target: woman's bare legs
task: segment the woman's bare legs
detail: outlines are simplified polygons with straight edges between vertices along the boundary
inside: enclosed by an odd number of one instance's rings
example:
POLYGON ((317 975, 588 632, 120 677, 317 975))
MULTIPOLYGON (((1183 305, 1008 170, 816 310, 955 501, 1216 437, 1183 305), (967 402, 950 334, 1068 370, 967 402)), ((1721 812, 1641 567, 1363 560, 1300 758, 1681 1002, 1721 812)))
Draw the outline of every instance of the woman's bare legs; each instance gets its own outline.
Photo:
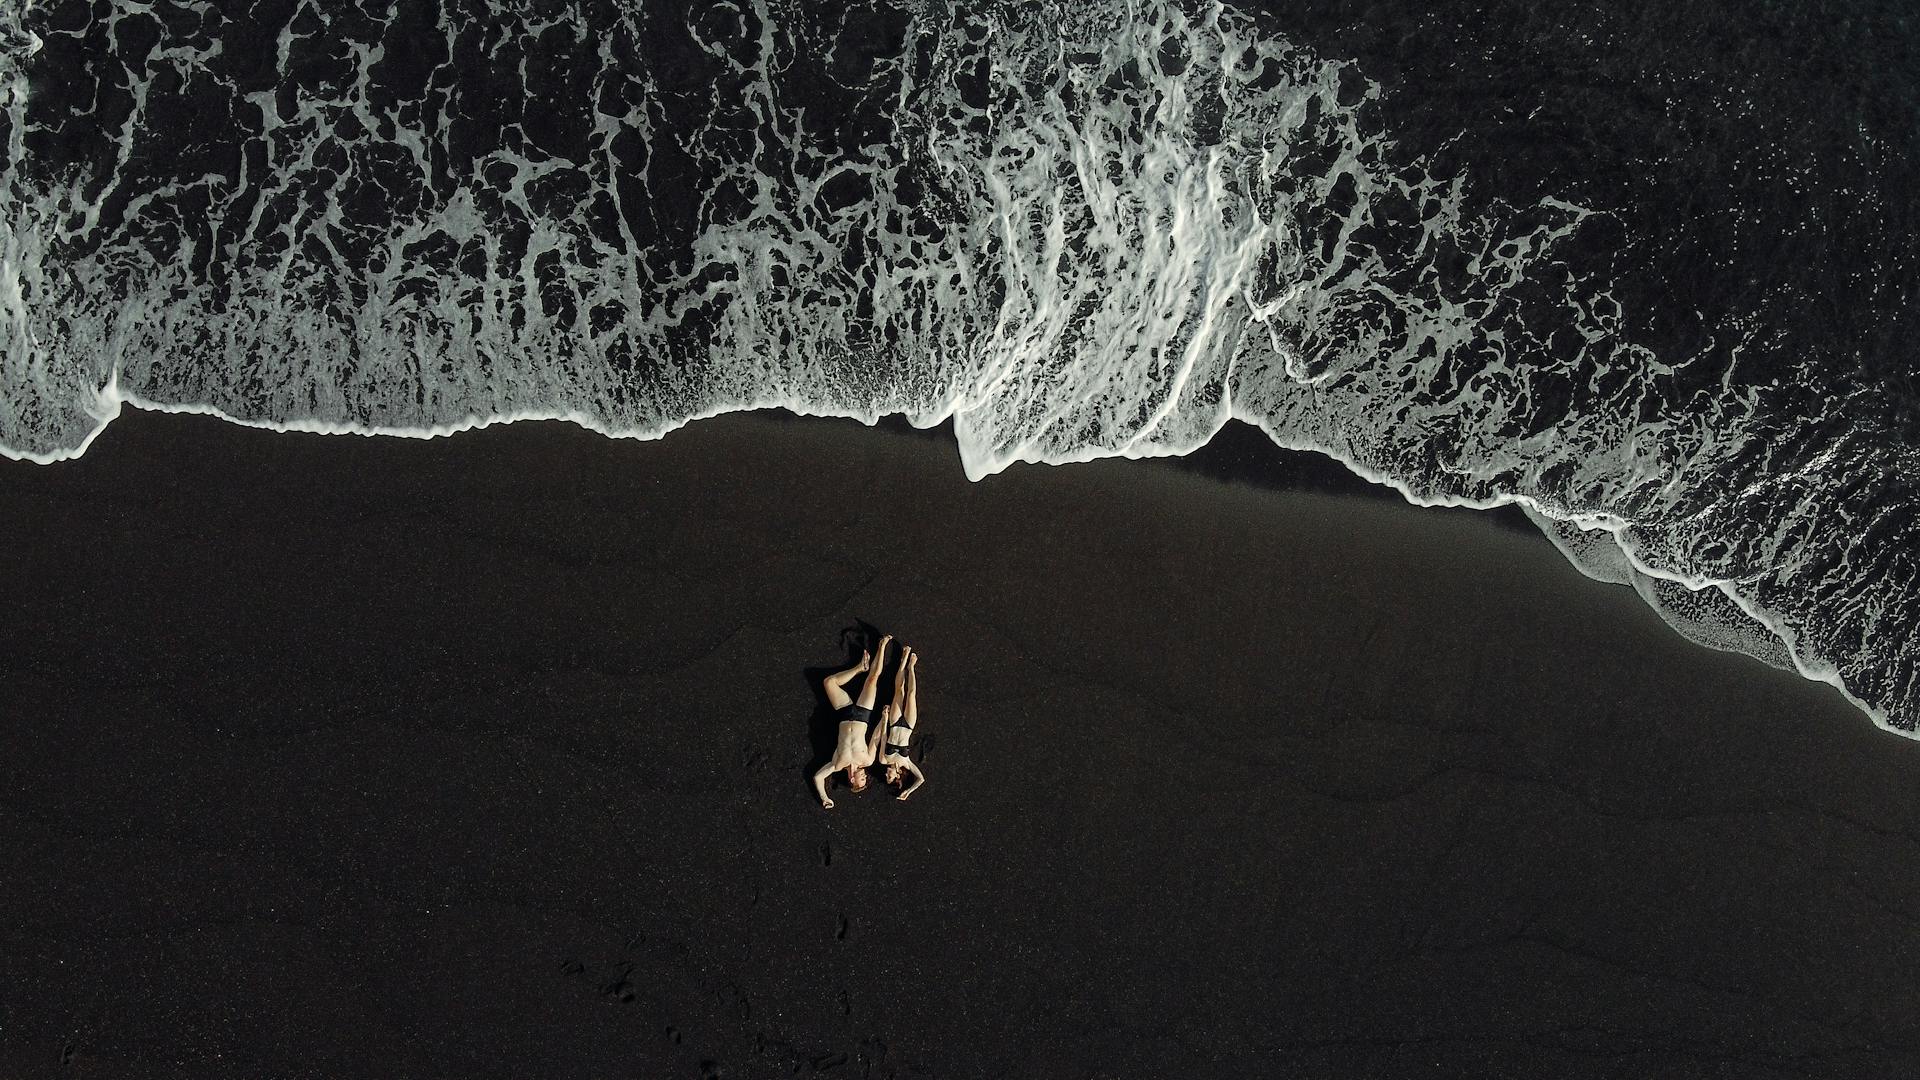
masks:
POLYGON ((901 660, 896 672, 896 677, 890 704, 892 713, 897 717, 904 707, 905 695, 904 689, 908 672, 908 668, 913 655, 911 647, 903 646, 901 660))
MULTIPOLYGON (((917 732, 917 668, 918 654, 910 654, 903 663, 906 671, 906 694, 903 717, 907 726, 917 732)), ((924 773, 909 758, 903 762, 903 771, 913 774, 914 782, 896 797, 903 802, 925 783, 924 773)))
POLYGON ((909 728, 917 727, 917 668, 918 654, 908 654, 904 666, 906 678, 906 695, 904 709, 905 722, 909 728))
POLYGON ((843 686, 856 675, 867 672, 872 665, 870 653, 863 650, 862 660, 852 667, 825 677, 823 683, 830 705, 836 712, 852 703, 843 686))

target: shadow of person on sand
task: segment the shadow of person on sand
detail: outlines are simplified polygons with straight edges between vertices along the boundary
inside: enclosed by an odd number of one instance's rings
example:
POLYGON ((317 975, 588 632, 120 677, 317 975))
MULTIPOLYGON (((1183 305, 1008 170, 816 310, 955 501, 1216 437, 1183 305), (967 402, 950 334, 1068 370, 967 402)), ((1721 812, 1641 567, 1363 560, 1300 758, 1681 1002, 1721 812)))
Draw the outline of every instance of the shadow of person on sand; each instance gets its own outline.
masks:
POLYGON ((846 659, 832 666, 811 666, 803 669, 803 675, 815 699, 815 708, 808 724, 812 754, 801 780, 808 793, 812 795, 812 778, 814 771, 831 758, 836 747, 840 722, 838 712, 829 703, 823 683, 826 676, 855 665, 864 651, 870 651, 881 636, 879 628, 857 618, 854 625, 843 629, 839 635, 846 659))

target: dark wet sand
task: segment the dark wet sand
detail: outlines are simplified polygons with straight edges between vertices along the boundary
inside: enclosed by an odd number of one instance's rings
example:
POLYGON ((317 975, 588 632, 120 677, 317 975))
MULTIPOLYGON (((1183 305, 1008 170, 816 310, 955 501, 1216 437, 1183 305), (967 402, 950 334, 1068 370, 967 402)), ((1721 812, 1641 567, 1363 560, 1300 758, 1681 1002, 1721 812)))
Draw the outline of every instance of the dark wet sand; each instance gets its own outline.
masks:
POLYGON ((427 442, 266 433, 200 418, 134 414, 115 423, 83 460, 47 468, 0 462, 6 706, 0 781, 0 1076, 1183 1077, 1896 1077, 1920 1073, 1920 746, 1877 731, 1830 689, 1682 642, 1627 590, 1583 580, 1542 540, 1465 513, 1218 481, 1149 462, 1020 469, 970 486, 948 443, 841 423, 739 416, 696 424, 657 443, 614 442, 560 423, 521 424, 427 442), (873 789, 823 813, 807 788, 819 734, 808 670, 841 660, 841 633, 862 618, 922 649, 925 791, 904 806, 873 789))

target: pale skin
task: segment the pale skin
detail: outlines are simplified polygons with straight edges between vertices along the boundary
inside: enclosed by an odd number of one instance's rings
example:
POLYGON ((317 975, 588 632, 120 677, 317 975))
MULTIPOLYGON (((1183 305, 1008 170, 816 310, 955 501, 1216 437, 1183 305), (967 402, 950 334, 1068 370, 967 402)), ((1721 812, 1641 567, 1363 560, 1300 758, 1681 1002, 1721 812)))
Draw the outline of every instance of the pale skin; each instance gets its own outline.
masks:
MULTIPOLYGON (((836 771, 846 768, 850 785, 857 792, 866 786, 866 769, 875 762, 885 724, 843 720, 839 725, 836 747, 831 759, 814 774, 813 783, 824 809, 832 809, 835 804, 826 793, 825 782, 836 771)), ((892 637, 888 635, 880 639, 877 656, 864 653, 861 661, 854 666, 826 677, 823 684, 830 706, 838 711, 853 703, 871 711, 877 698, 878 683, 892 637), (865 677, 857 699, 849 698, 844 686, 855 676, 864 673, 865 677)))
POLYGON ((917 726, 917 662, 920 657, 909 649, 904 655, 897 675, 893 700, 884 710, 882 726, 887 735, 886 742, 904 748, 901 752, 888 752, 879 760, 886 768, 886 782, 897 786, 904 781, 906 774, 912 774, 913 784, 904 788, 896 798, 903 802, 924 784, 925 778, 919 767, 910 759, 905 751, 917 726))

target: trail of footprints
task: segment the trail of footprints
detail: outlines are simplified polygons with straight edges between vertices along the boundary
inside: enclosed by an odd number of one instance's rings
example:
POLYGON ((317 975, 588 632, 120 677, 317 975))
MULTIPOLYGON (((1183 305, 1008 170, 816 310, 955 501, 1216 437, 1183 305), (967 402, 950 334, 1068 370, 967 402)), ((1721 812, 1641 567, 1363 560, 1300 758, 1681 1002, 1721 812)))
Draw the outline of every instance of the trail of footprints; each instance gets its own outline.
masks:
MULTIPOLYGON (((777 1068, 771 1073, 757 1069, 736 1073, 716 1058, 703 1058, 699 1063, 701 1080, 718 1080, 737 1075, 817 1075, 833 1073, 870 1080, 892 1080, 902 1075, 898 1068, 888 1064, 888 1046, 879 1037, 867 1036, 856 1049, 803 1049, 791 1039, 760 1030, 754 1034, 753 1056, 777 1068)), ((559 964, 562 975, 591 984, 601 999, 625 1006, 637 1004, 641 997, 635 974, 639 965, 629 960, 594 969, 577 957, 568 957, 559 964)), ((714 991, 715 1013, 743 1023, 752 1021, 754 1011, 745 990, 730 981, 714 991)), ((687 1032, 673 1022, 659 1029, 661 1040, 675 1049, 687 1046, 687 1032)), ((854 1014, 852 993, 844 986, 835 991, 839 1015, 850 1022, 854 1014)), ((845 941, 851 937, 852 919, 844 912, 835 913, 834 940, 845 941)), ((821 843, 817 850, 820 867, 831 867, 835 858, 831 841, 821 843)), ((621 951, 627 955, 648 941, 647 934, 638 932, 626 938, 621 951)), ((761 891, 756 885, 750 905, 759 903, 761 891)))

